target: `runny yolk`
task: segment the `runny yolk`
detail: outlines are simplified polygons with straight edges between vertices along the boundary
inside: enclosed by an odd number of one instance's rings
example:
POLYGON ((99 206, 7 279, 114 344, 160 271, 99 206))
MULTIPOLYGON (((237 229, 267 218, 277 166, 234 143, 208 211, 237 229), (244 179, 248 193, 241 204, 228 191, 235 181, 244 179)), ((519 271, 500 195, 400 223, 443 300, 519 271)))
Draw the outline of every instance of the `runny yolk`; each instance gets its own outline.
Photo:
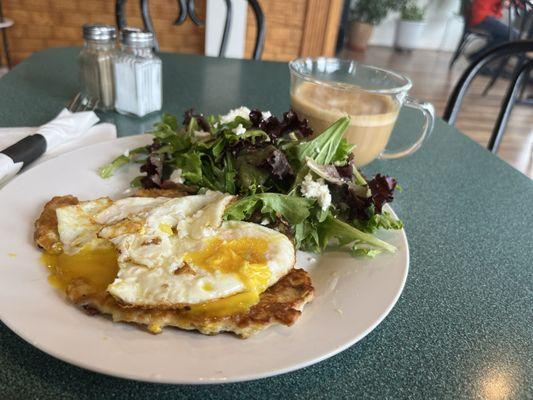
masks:
MULTIPOLYGON (((201 250, 185 254, 184 260, 211 272, 220 271, 227 274, 231 273, 236 274, 246 287, 245 291, 228 297, 191 306, 189 313, 193 315, 214 317, 230 315, 241 312, 245 312, 251 307, 259 302, 260 294, 267 289, 271 275, 271 271, 266 263, 266 253, 268 249, 268 243, 265 239, 250 237, 241 238, 227 241, 217 238, 210 239, 201 250)), ((74 255, 44 253, 41 257, 41 262, 48 267, 50 273, 48 279, 53 286, 64 291, 74 279, 81 278, 96 292, 105 291, 114 280, 118 273, 117 252, 112 246, 97 248, 84 248, 74 255)), ((204 290, 209 291, 214 289, 213 285, 207 282, 203 286, 204 290)))
POLYGON ((108 285, 113 282, 118 273, 117 256, 117 252, 112 246, 99 248, 84 248, 77 253, 72 255, 62 254, 53 254, 45 253, 41 256, 41 260, 48 268, 50 273, 48 279, 53 286, 61 290, 65 291, 67 287, 74 279, 81 278, 97 292, 105 291, 108 285))
POLYGON ((219 238, 211 238, 201 250, 184 254, 184 261, 192 264, 211 272, 220 271, 227 274, 236 274, 246 287, 246 291, 222 299, 190 306, 190 313, 212 316, 224 316, 246 311, 251 307, 259 302, 260 294, 267 289, 271 275, 271 271, 266 263, 266 253, 268 249, 268 241, 264 239, 255 237, 243 237, 226 241, 219 238))

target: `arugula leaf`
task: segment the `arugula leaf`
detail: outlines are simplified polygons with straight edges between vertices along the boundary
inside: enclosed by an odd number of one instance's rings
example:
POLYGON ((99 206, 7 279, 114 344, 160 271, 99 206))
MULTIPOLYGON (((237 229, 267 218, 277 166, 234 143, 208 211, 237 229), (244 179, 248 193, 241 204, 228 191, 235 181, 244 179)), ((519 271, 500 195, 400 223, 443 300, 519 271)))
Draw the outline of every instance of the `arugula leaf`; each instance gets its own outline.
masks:
POLYGON ((144 146, 133 149, 126 154, 121 155, 116 158, 110 163, 99 168, 98 171, 100 177, 106 179, 112 176, 114 171, 124 165, 130 162, 135 161, 142 155, 147 154, 148 152, 145 146, 144 146))
POLYGON ((176 134, 175 130, 172 127, 172 126, 162 122, 154 124, 154 129, 149 133, 154 134, 155 138, 161 139, 165 139, 169 137, 171 137, 176 134))
POLYGON ((403 228, 403 224, 401 220, 394 218, 388 211, 384 211, 380 214, 376 214, 372 215, 369 219, 365 221, 357 220, 354 224, 360 229, 366 232, 373 233, 379 229, 394 230, 398 230, 403 228))
POLYGON ((300 197, 291 196, 277 193, 262 193, 249 196, 242 199, 228 207, 225 212, 225 219, 241 220, 249 218, 255 210, 260 210, 262 214, 279 214, 285 218, 290 224, 295 225, 300 223, 306 219, 310 214, 309 209, 314 204, 313 200, 300 197))
POLYGON ((345 161, 353 148, 349 146, 343 136, 350 122, 350 118, 346 116, 341 118, 331 125, 322 133, 314 139, 310 141, 301 143, 296 147, 296 156, 303 166, 307 157, 319 164, 329 164, 335 162, 345 161))
POLYGON ((170 136, 168 136, 161 140, 162 148, 163 146, 163 151, 169 153, 182 152, 186 151, 190 149, 192 145, 191 136, 186 134, 182 132, 177 132, 179 133, 174 133, 170 136))
POLYGON ((227 169, 224 173, 225 190, 227 193, 234 194, 236 193, 236 188, 235 181, 237 173, 235 170, 231 170, 227 169))
POLYGON ((215 142, 211 150, 212 153, 214 157, 218 159, 223 153, 226 145, 225 140, 223 137, 219 137, 215 142))
POLYGON ((343 136, 345 131, 349 124, 350 119, 347 115, 346 117, 341 118, 331 125, 321 134, 311 141, 300 143, 293 147, 289 146, 287 150, 297 159, 300 167, 296 176, 291 193, 294 193, 296 186, 301 183, 309 171, 309 167, 306 164, 306 160, 311 160, 318 164, 330 164, 336 162, 345 162, 351 153, 353 146, 349 146, 343 136))
POLYGON ((265 186, 266 181, 269 177, 269 173, 251 164, 245 163, 241 163, 238 168, 238 179, 240 190, 243 194, 251 193, 255 193, 255 191, 258 187, 265 186))
POLYGON ((294 226, 294 235, 296 243, 297 248, 316 253, 318 253, 322 250, 320 244, 320 239, 317 230, 317 221, 312 218, 309 218, 294 226))
POLYGON ((172 130, 177 131, 178 127, 178 124, 176 116, 167 113, 163 113, 162 118, 162 122, 170 127, 172 130))
POLYGON ((201 159, 199 153, 194 152, 190 153, 182 154, 177 160, 177 166, 182 169, 182 176, 185 182, 196 184, 201 184, 203 176, 202 171, 202 164, 201 159))
POLYGON ((388 243, 368 233, 362 231, 330 215, 322 222, 317 227, 319 238, 320 247, 325 248, 329 241, 334 238, 344 244, 355 242, 360 243, 364 243, 375 248, 385 250, 391 252, 395 252, 396 248, 388 243))
POLYGON ((358 247, 357 243, 356 245, 354 245, 350 253, 354 256, 364 256, 368 257, 373 258, 382 253, 382 251, 380 250, 375 249, 358 247))
POLYGON ((242 140, 247 139, 252 139, 250 140, 253 144, 258 141, 267 141, 265 142, 271 141, 269 137, 264 131, 257 129, 249 129, 243 133, 239 135, 236 134, 231 131, 226 131, 226 138, 232 143, 242 140))
POLYGON ((99 168, 98 172, 101 178, 107 179, 108 178, 112 176, 114 171, 115 170, 124 165, 130 162, 130 158, 125 155, 121 155, 118 157, 110 163, 99 168))
POLYGON ((141 178, 142 180, 143 176, 142 176, 138 176, 132 180, 130 184, 130 187, 133 188, 141 188, 142 186, 141 178))

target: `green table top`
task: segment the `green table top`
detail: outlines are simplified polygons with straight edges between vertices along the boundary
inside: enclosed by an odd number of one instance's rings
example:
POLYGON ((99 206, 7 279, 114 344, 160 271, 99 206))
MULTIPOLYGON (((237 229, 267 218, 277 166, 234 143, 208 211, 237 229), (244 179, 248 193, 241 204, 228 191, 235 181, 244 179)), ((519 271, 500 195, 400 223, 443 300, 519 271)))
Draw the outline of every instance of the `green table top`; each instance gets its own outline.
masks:
MULTIPOLYGON (((202 399, 227 398, 424 398, 531 398, 533 394, 533 242, 533 185, 530 180, 439 119, 432 136, 416 154, 400 160, 372 163, 366 172, 380 171, 398 177, 404 190, 393 203, 394 209, 404 221, 411 251, 411 267, 404 292, 389 316, 368 336, 347 350, 325 361, 292 373, 252 382, 211 386, 178 386, 149 384, 112 378, 78 368, 55 359, 26 343, 0 323, 0 398, 82 399, 99 398, 202 399)), ((243 104, 281 113, 288 108, 288 67, 283 63, 231 60, 162 53, 164 68, 164 111, 180 114, 190 106, 207 113, 221 113, 243 104)), ((35 54, 0 80, 0 126, 35 126, 50 120, 77 90, 78 84, 75 57, 78 49, 48 49, 35 54)), ((138 133, 151 126, 154 117, 142 120, 107 114, 104 119, 116 122, 121 135, 138 133)), ((396 129, 402 133, 414 130, 421 123, 418 115, 403 111, 396 129)))

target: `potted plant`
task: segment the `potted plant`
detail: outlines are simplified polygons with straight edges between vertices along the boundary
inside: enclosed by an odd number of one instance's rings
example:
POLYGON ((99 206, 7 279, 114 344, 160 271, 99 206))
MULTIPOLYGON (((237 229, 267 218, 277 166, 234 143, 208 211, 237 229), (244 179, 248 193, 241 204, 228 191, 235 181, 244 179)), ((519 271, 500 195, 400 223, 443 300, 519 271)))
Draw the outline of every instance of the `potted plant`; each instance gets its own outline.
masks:
POLYGON ((402 4, 400 8, 400 18, 397 23, 396 29, 395 48, 399 50, 411 50, 417 47, 421 35, 426 23, 424 19, 426 7, 421 7, 413 0, 408 0, 402 4))
POLYGON ((348 39, 348 44, 351 49, 357 51, 363 51, 367 49, 369 39, 373 30, 373 26, 379 24, 387 15, 390 10, 394 8, 396 0, 357 0, 351 4, 350 11, 348 39))

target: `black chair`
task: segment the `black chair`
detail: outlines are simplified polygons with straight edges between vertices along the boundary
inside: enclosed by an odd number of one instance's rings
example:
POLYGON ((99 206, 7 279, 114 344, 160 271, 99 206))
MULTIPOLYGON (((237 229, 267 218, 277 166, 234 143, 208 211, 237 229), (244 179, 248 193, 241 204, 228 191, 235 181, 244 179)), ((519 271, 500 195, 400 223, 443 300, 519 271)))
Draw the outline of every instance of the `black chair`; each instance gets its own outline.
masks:
MULTIPOLYGON (((518 37, 513 39, 533 39, 533 16, 532 12, 533 4, 530 0, 512 0, 510 3, 508 16, 509 36, 511 39, 512 35, 513 16, 520 19, 520 25, 518 31, 518 37)), ((503 59, 487 83, 482 93, 483 97, 487 95, 496 82, 504 72, 508 63, 508 59, 503 59)), ((516 62, 512 75, 516 74, 523 64, 527 62, 528 57, 524 54, 518 56, 516 62)))
MULTIPOLYGON (((265 30, 264 15, 260 6, 257 0, 247 0, 253 11, 255 17, 257 28, 256 38, 252 58, 256 60, 260 59, 263 51, 265 38, 265 30)), ((194 0, 177 0, 179 8, 177 17, 174 23, 176 25, 181 25, 188 17, 198 26, 206 24, 196 14, 194 0)), ((225 23, 219 51, 219 57, 224 57, 226 50, 229 31, 231 27, 232 13, 232 5, 231 0, 219 0, 225 2, 226 8, 226 12, 225 23)), ((143 23, 145 30, 154 33, 155 43, 155 49, 159 51, 159 47, 148 7, 148 0, 140 0, 140 6, 143 23)), ((127 24, 124 12, 124 7, 127 0, 116 0, 115 7, 116 22, 119 30, 122 30, 127 24)))
MULTIPOLYGON (((461 105, 464 96, 473 80, 482 68, 489 63, 503 57, 519 56, 528 52, 533 51, 533 40, 519 40, 505 43, 488 50, 479 56, 466 70, 455 87, 448 101, 442 118, 451 125, 455 124, 461 105)), ((511 79, 510 85, 501 104, 501 108, 490 138, 487 147, 492 153, 496 153, 504 133, 506 126, 514 105, 522 87, 528 83, 528 76, 533 67, 533 60, 529 60, 528 62, 524 63, 511 79)))
POLYGON ((450 70, 461 55, 465 49, 467 45, 474 41, 476 39, 481 39, 489 37, 488 33, 482 30, 470 27, 469 20, 471 12, 471 0, 461 0, 461 6, 460 13, 464 21, 464 25, 462 35, 457 47, 451 58, 449 65, 450 70))

